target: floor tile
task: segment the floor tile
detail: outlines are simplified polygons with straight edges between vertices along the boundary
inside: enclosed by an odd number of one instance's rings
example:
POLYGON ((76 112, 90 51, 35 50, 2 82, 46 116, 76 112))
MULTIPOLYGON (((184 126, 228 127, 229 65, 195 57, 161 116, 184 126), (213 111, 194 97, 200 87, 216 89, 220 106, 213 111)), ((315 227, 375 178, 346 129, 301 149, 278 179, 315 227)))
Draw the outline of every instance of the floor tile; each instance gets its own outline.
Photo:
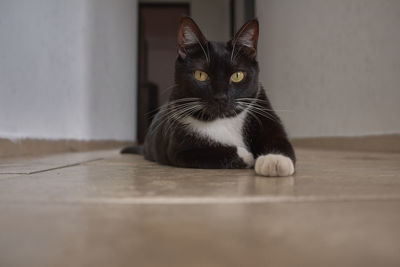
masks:
POLYGON ((152 163, 137 155, 121 155, 116 151, 69 154, 1 162, 15 174, 0 174, 0 266, 145 266, 212 266, 400 266, 400 260, 400 175, 400 154, 322 151, 298 149, 297 173, 292 177, 270 178, 256 176, 253 170, 203 170, 176 168, 152 163))
MULTIPOLYGON (((400 199, 400 156, 396 154, 376 154, 310 151, 298 151, 297 173, 292 177, 270 178, 258 176, 251 170, 203 170, 176 168, 168 166, 163 166, 144 160, 141 156, 133 155, 120 155, 116 152, 101 160, 86 163, 75 166, 29 175, 20 176, 17 178, 0 180, 0 201, 23 202, 37 201, 42 202, 50 201, 67 202, 85 202, 114 203, 119 201, 129 203, 146 202, 155 203, 164 201, 166 197, 186 201, 192 203, 202 199, 207 202, 213 202, 228 198, 234 198, 257 197, 253 202, 278 201, 307 201, 400 199)), ((241 202, 252 202, 251 198, 241 202)))
POLYGON ((109 151, 95 151, 87 152, 65 153, 44 156, 36 157, 22 157, 0 158, 0 175, 17 174, 32 174, 49 170, 68 167, 77 165, 81 163, 99 160, 116 153, 116 151, 109 151))
POLYGON ((0 245, 0 266, 6 266, 139 266, 143 267, 150 266, 296 266, 400 266, 400 233, 397 229, 400 224, 400 201, 371 202, 291 203, 275 203, 244 205, 116 205, 6 205, 0 204, 0 227, 2 231, 0 245))

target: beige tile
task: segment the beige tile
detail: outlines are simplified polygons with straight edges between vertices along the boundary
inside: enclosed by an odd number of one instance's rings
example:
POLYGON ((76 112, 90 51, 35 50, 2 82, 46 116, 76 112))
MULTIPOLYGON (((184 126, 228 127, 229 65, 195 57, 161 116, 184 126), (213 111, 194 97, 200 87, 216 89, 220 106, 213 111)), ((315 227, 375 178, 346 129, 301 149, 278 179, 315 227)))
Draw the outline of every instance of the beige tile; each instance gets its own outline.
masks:
POLYGON ((185 266, 400 266, 400 182, 400 154, 394 154, 298 150, 298 165, 295 177, 271 178, 256 176, 253 170, 206 170, 184 169, 158 165, 135 155, 119 155, 117 151, 85 154, 62 155, 12 161, 23 170, 45 170, 44 166, 65 166, 67 162, 77 162, 81 164, 27 175, 7 174, 0 175, 0 266, 185 266))
POLYGON ((241 200, 245 197, 258 197, 253 202, 277 201, 313 201, 387 199, 400 199, 400 156, 396 154, 383 154, 307 151, 298 151, 298 170, 294 177, 278 178, 268 178, 256 176, 253 170, 204 170, 186 169, 163 166, 144 160, 141 156, 112 154, 104 160, 95 161, 71 167, 19 177, 15 179, 0 180, 0 201, 38 201, 118 203, 123 202, 131 203, 144 202, 156 203, 165 201, 165 197, 178 199, 174 202, 186 201, 198 203, 202 201, 213 202, 228 198, 240 198, 238 202, 252 202, 251 200, 241 200))
POLYGON ((400 203, 396 201, 378 202, 365 202, 295 203, 281 203, 249 205, 62 205, 0 205, 0 228, 2 232, 0 246, 0 266, 6 266, 154 266, 315 266, 400 266, 400 232, 398 232, 400 203))
POLYGON ((106 151, 95 151, 74 153, 52 154, 54 155, 41 156, 37 157, 33 156, 20 157, 0 158, 0 175, 15 174, 32 174, 38 172, 77 165, 81 163, 86 162, 94 161, 102 159, 111 155, 117 154, 118 152, 114 150, 108 150, 106 151))

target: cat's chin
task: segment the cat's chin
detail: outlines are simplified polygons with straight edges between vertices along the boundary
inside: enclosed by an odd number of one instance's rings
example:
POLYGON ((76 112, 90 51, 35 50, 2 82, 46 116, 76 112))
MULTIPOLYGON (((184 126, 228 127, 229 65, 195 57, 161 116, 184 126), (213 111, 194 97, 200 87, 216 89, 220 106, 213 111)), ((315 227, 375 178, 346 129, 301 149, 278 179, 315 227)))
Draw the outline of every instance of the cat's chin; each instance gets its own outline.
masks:
POLYGON ((202 121, 212 121, 218 119, 228 118, 235 117, 240 114, 243 110, 243 109, 238 108, 234 108, 230 110, 220 111, 215 112, 208 110, 204 110, 193 113, 191 116, 196 119, 202 121))

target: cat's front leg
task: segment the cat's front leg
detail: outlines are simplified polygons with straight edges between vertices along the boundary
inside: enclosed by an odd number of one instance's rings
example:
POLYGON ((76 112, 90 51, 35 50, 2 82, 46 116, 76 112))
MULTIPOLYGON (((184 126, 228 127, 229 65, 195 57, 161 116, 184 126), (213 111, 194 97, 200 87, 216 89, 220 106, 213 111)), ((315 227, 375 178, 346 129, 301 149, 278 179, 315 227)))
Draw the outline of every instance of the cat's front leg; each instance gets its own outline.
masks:
POLYGON ((236 153, 239 158, 245 163, 247 168, 252 168, 254 165, 255 160, 253 155, 249 150, 248 152, 247 148, 241 147, 236 147, 236 153))
POLYGON ((253 154, 246 149, 242 147, 226 146, 220 146, 214 147, 211 146, 207 147, 201 147, 188 149, 174 153, 171 156, 170 160, 173 165, 183 167, 192 168, 223 169, 230 168, 252 168, 254 165, 254 159, 253 154))

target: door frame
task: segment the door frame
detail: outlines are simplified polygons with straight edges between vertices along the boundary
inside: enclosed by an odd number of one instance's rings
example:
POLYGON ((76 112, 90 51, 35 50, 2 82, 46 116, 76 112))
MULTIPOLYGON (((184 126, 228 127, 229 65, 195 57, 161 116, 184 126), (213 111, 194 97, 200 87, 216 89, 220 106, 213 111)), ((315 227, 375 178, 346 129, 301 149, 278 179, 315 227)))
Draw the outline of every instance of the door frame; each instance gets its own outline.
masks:
MULTIPOLYGON (((141 114, 142 107, 143 103, 143 96, 141 91, 142 83, 147 81, 142 81, 142 65, 145 69, 147 65, 147 61, 146 57, 143 65, 142 62, 143 59, 139 53, 143 50, 142 43, 143 45, 142 34, 143 29, 141 12, 142 8, 185 8, 187 11, 189 17, 191 13, 191 6, 189 2, 173 2, 167 3, 153 2, 151 3, 139 3, 138 8, 138 18, 137 51, 137 57, 138 61, 137 70, 137 98, 136 109, 137 113, 136 118, 136 123, 137 143, 144 143, 144 138, 145 132, 142 128, 143 124, 143 119, 146 119, 147 114, 141 114)), ((148 74, 144 74, 146 80, 148 74)))

